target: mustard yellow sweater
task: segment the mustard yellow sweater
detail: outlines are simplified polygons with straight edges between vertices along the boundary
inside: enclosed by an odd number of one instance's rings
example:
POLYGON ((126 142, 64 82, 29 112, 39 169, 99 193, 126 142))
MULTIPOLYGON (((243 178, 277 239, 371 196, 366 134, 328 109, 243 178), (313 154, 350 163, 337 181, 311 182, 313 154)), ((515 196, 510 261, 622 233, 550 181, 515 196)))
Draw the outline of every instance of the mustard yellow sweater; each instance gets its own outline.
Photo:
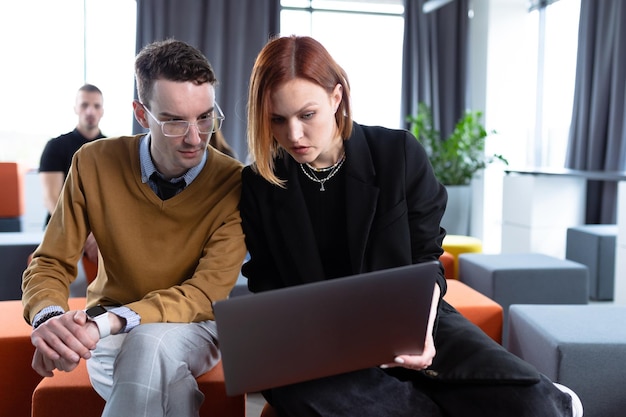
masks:
POLYGON ((160 322, 196 322, 213 318, 212 302, 226 298, 236 281, 246 252, 238 207, 240 195, 240 163, 210 148, 205 167, 195 180, 179 194, 163 202, 141 178, 138 136, 97 140, 84 146, 76 153, 56 209, 47 227, 43 240, 23 276, 24 317, 30 322, 36 313, 47 306, 56 305, 68 309, 69 284, 75 279, 78 261, 88 232, 93 232, 101 254, 98 276, 88 288, 87 305, 125 305, 141 316, 141 323, 160 322))

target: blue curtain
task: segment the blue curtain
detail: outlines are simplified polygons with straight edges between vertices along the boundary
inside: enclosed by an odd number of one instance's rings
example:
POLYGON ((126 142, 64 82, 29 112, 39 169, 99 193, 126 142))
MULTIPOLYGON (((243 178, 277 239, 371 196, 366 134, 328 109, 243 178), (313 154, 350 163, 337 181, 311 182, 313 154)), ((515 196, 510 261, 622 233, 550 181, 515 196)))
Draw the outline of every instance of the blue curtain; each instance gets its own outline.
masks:
POLYGON ((447 137, 467 108, 468 50, 470 20, 468 16, 469 0, 455 0, 430 13, 423 13, 422 7, 426 0, 405 0, 405 26, 403 60, 403 71, 402 124, 408 128, 405 117, 416 113, 419 102, 427 103, 432 109, 435 128, 440 131, 443 138, 447 137))
MULTIPOLYGON (((626 171, 626 25, 626 3, 622 0, 608 0, 588 1, 581 1, 575 93, 566 164, 567 168, 591 171, 626 171)), ((617 183, 613 181, 588 181, 587 193, 586 222, 590 224, 615 224, 616 218, 617 183)))
MULTIPOLYGON (((216 92, 216 98, 226 117, 222 129, 226 139, 242 162, 246 161, 248 153, 246 136, 247 92, 250 74, 257 55, 269 38, 279 33, 280 0, 137 0, 137 32, 136 47, 137 51, 150 42, 171 38, 187 42, 201 50, 212 64, 219 82, 216 92)), ((135 123, 135 132, 142 132, 141 127, 135 123)))

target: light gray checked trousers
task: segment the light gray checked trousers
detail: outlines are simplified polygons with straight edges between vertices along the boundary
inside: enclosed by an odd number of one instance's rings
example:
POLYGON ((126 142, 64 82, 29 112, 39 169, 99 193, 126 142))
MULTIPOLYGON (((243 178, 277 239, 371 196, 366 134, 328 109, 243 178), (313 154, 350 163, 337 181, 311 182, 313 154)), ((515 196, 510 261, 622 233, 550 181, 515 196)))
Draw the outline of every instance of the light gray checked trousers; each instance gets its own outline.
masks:
POLYGON ((161 416, 194 417, 198 415, 204 396, 198 388, 195 378, 209 370, 216 365, 220 358, 216 340, 217 331, 214 320, 205 322, 185 324, 173 323, 159 323, 139 325, 127 334, 113 335, 100 340, 87 364, 91 382, 95 390, 107 401, 102 417, 157 417, 161 416))

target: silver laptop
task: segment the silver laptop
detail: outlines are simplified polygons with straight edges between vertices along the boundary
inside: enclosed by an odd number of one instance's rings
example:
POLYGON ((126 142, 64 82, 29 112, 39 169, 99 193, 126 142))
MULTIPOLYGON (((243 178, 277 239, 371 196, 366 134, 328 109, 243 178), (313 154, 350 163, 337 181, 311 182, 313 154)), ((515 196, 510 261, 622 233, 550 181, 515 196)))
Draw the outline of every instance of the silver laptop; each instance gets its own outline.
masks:
POLYGON ((420 354, 423 350, 432 295, 440 263, 435 261, 390 269, 232 298, 214 303, 214 309, 227 393, 233 395, 262 390, 393 362, 394 357, 400 354, 420 354))

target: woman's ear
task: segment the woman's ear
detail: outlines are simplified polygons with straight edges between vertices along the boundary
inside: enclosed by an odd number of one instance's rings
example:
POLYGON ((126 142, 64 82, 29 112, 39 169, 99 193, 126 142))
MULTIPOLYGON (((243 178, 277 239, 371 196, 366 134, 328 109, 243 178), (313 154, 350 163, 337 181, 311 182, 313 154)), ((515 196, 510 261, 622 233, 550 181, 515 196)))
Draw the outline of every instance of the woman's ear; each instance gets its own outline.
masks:
POLYGON ((139 101, 135 100, 133 102, 133 111, 135 118, 140 125, 144 128, 149 129, 149 123, 148 125, 147 115, 144 107, 139 101))
POLYGON ((337 113, 336 112, 338 108, 341 103, 343 96, 343 88, 341 84, 337 84, 333 90, 331 94, 331 101, 333 108, 333 113, 337 113))

